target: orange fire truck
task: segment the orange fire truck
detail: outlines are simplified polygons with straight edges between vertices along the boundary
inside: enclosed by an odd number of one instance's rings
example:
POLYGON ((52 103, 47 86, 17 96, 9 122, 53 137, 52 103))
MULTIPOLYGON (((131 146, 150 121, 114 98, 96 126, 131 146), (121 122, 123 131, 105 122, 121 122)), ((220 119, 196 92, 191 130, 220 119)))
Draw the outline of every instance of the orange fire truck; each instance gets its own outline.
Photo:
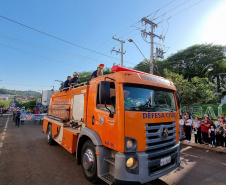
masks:
POLYGON ((44 118, 43 127, 43 132, 47 134, 47 140, 50 145, 55 142, 59 144, 72 154, 76 153, 78 164, 81 164, 85 176, 90 182, 95 183, 99 178, 109 184, 122 184, 145 183, 153 180, 165 175, 180 166, 179 118, 179 97, 173 83, 164 78, 118 66, 113 66, 111 71, 115 73, 95 78, 89 81, 89 85, 78 85, 69 90, 60 92, 52 95, 48 112, 48 115, 44 118))

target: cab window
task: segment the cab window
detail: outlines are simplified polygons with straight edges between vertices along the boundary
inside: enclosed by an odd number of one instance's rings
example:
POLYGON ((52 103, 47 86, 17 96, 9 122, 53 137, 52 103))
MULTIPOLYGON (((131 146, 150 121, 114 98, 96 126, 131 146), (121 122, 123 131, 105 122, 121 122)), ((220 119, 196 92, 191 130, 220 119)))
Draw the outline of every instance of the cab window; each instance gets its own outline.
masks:
POLYGON ((99 97, 99 85, 98 83, 97 92, 97 96, 96 107, 101 110, 109 112, 109 110, 113 113, 115 113, 116 97, 115 83, 114 82, 110 82, 110 104, 106 104, 106 106, 105 108, 105 104, 100 104, 99 97))

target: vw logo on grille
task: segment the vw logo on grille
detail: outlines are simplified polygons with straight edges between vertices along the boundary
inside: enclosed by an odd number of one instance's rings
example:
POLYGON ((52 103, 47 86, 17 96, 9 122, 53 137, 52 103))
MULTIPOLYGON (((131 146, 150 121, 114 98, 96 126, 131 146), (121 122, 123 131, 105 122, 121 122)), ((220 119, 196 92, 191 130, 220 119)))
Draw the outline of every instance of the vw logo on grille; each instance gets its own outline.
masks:
POLYGON ((160 128, 160 138, 163 140, 167 138, 168 136, 168 128, 164 126, 160 128))

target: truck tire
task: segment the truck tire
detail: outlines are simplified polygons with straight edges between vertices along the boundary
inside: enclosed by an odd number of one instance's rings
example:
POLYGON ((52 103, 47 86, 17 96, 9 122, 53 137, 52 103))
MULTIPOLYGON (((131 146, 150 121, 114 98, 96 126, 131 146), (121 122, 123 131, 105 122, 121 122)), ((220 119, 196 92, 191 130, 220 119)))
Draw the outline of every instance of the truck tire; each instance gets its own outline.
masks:
POLYGON ((91 140, 89 140, 85 142, 83 146, 81 156, 82 162, 82 166, 83 172, 87 180, 88 180, 92 183, 94 183, 98 181, 97 170, 97 158, 95 152, 95 146, 91 140))
POLYGON ((52 125, 50 124, 48 125, 47 134, 47 141, 49 145, 53 145, 54 143, 54 141, 52 137, 52 125))

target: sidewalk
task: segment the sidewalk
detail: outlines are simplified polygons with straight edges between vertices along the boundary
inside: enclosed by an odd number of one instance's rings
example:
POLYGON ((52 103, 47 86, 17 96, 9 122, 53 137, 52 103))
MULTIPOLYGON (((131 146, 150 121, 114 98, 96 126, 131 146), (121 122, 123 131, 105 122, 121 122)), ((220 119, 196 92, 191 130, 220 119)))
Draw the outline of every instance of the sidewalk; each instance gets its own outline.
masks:
POLYGON ((192 142, 188 143, 184 141, 181 141, 181 144, 194 147, 201 148, 206 150, 210 150, 218 152, 226 153, 226 150, 223 150, 216 147, 213 148, 209 146, 201 144, 196 144, 195 141, 194 134, 193 131, 191 137, 191 141, 192 142))

